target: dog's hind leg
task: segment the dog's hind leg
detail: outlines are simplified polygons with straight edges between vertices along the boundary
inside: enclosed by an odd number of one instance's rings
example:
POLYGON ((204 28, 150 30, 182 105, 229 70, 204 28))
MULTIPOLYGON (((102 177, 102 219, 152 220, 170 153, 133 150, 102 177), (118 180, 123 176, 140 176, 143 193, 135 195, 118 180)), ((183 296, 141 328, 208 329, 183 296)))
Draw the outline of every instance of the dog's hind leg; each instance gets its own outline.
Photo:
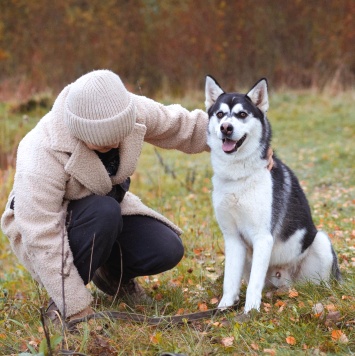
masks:
POLYGON ((229 234, 224 234, 225 250, 225 262, 224 275, 223 292, 223 296, 217 308, 225 308, 234 305, 239 299, 240 289, 245 260, 246 252, 246 248, 243 242, 237 235, 229 234))
POLYGON ((319 231, 316 235, 314 241, 308 249, 307 254, 303 260, 301 264, 297 280, 301 280, 310 281, 314 283, 318 284, 322 281, 326 282, 329 280, 332 273, 335 274, 335 279, 340 279, 340 274, 337 263, 337 259, 329 238, 326 233, 319 231))
POLYGON ((251 309, 255 309, 260 310, 261 297, 264 284, 270 261, 271 254, 273 246, 273 239, 272 235, 268 234, 262 234, 253 237, 254 242, 253 245, 253 250, 252 265, 250 277, 246 295, 246 301, 244 311, 244 313, 248 313, 251 309))

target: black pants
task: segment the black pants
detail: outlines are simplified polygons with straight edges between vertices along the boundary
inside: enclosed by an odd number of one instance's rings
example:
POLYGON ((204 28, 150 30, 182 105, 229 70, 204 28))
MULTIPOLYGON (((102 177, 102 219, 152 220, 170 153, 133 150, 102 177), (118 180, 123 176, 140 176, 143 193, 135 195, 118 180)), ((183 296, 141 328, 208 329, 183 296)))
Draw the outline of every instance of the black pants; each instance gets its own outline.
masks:
POLYGON ((106 196, 98 196, 94 195, 75 201, 71 201, 68 207, 67 226, 69 242, 74 258, 74 263, 85 284, 89 283, 96 269, 104 264, 109 267, 111 274, 119 278, 122 271, 122 282, 126 283, 129 279, 139 276, 158 274, 174 267, 182 258, 184 251, 180 237, 172 230, 160 221, 150 217, 137 215, 121 216, 120 204, 113 198, 106 196))

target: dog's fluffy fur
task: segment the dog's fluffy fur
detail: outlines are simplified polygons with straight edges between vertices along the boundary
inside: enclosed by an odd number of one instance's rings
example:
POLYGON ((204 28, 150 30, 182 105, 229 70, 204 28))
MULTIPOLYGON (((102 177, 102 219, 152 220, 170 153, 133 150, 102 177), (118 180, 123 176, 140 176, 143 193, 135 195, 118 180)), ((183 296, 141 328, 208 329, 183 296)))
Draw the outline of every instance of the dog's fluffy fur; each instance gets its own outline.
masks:
POLYGON ((269 106, 267 82, 265 78, 256 83, 247 94, 225 93, 217 82, 211 76, 206 77, 206 107, 209 117, 208 142, 211 149, 211 158, 213 170, 213 203, 217 220, 224 237, 225 245, 225 266, 223 296, 219 304, 220 309, 231 306, 239 300, 242 277, 248 284, 244 312, 248 312, 253 308, 259 310, 264 284, 279 287, 289 285, 293 282, 310 280, 315 283, 329 280, 331 275, 340 280, 340 275, 336 255, 327 234, 317 230, 312 220, 311 213, 307 200, 294 173, 280 160, 274 155, 274 164, 271 170, 267 170, 268 160, 267 153, 270 146, 271 136, 271 127, 266 115, 269 106))

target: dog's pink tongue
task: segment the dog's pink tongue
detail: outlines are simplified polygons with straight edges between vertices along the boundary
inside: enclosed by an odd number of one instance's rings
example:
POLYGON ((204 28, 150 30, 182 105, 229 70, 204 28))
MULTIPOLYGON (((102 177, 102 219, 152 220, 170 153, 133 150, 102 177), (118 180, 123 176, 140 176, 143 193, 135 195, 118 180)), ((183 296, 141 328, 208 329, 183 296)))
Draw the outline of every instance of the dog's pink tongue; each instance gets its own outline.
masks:
POLYGON ((230 140, 231 139, 226 139, 223 141, 222 148, 224 152, 230 152, 234 150, 236 145, 236 141, 230 140))

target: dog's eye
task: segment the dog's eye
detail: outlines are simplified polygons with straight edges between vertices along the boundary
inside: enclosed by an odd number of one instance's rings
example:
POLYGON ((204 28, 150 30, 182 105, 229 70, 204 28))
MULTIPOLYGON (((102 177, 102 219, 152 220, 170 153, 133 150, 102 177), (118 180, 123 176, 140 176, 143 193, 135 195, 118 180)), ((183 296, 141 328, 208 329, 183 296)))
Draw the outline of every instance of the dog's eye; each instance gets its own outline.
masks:
POLYGON ((221 111, 216 114, 217 118, 221 119, 222 117, 223 119, 224 113, 221 111))
POLYGON ((239 118, 243 119, 247 117, 249 115, 245 112, 242 111, 236 114, 237 118, 239 118))

